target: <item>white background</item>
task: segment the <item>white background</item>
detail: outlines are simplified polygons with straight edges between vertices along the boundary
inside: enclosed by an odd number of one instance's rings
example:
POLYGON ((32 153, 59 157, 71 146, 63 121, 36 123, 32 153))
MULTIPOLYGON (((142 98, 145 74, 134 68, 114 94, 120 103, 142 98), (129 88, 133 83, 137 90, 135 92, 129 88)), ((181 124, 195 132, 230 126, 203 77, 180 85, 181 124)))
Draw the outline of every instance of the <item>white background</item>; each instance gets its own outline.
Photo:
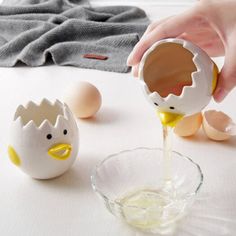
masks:
MULTIPOLYGON (((70 67, 46 66, 34 68, 23 67, 9 68, 0 68, 0 118, 0 236, 7 236, 136 236, 143 235, 121 223, 107 211, 93 192, 90 183, 91 172, 95 165, 108 155, 126 149, 130 149, 141 146, 154 147, 162 145, 161 127, 152 108, 147 104, 137 81, 129 74, 122 74, 82 69, 70 67), (57 98, 62 99, 65 88, 72 82, 82 80, 90 81, 100 90, 103 98, 103 106, 95 118, 88 120, 77 120, 80 131, 80 145, 79 158, 71 169, 64 175, 56 179, 45 181, 37 181, 27 176, 10 163, 7 156, 7 151, 9 129, 16 107, 21 103, 25 104, 29 100, 39 101, 44 97, 53 100, 57 98)), ((236 202, 236 138, 221 143, 208 140, 200 130, 196 137, 188 139, 174 137, 174 149, 188 156, 201 165, 204 175, 204 184, 200 195, 190 214, 180 227, 178 232, 173 236, 234 236, 236 232, 236 202)), ((186 8, 182 6, 158 6, 145 8, 152 19, 156 19, 180 12, 186 8)), ((220 105, 213 102, 206 109, 214 108, 222 110, 230 115, 236 120, 236 111, 235 107, 236 95, 235 90, 220 105)), ((222 59, 217 60, 218 65, 222 65, 222 59)))

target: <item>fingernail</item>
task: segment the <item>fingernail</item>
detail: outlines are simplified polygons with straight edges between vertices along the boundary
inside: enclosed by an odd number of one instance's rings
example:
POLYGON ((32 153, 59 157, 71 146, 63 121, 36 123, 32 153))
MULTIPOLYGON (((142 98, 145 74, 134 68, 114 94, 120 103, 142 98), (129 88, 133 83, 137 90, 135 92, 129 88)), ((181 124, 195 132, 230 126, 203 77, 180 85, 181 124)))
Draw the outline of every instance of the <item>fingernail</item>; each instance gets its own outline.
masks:
POLYGON ((127 59, 126 65, 127 63, 128 66, 132 66, 132 63, 131 63, 133 55, 133 52, 131 52, 127 59))
POLYGON ((132 73, 133 77, 138 77, 137 69, 136 66, 133 66, 132 69, 132 73))
POLYGON ((217 88, 214 94, 214 97, 215 101, 219 103, 223 101, 223 100, 226 96, 228 93, 225 89, 221 88, 218 89, 217 88))

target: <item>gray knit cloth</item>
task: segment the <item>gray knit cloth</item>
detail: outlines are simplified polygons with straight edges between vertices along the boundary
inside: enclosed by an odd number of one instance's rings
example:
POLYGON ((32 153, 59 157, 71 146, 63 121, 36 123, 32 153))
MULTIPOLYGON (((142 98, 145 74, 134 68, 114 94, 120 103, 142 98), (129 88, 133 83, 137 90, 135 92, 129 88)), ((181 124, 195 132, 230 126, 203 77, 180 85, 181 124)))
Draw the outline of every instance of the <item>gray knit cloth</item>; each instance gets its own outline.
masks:
POLYGON ((120 6, 90 7, 86 0, 4 0, 0 8, 0 66, 10 67, 15 66, 19 61, 29 66, 40 66, 51 60, 56 64, 61 65, 71 65, 79 67, 119 72, 127 72, 129 68, 126 65, 126 60, 133 47, 136 44, 148 25, 149 21, 144 11, 136 7, 128 6, 120 6))

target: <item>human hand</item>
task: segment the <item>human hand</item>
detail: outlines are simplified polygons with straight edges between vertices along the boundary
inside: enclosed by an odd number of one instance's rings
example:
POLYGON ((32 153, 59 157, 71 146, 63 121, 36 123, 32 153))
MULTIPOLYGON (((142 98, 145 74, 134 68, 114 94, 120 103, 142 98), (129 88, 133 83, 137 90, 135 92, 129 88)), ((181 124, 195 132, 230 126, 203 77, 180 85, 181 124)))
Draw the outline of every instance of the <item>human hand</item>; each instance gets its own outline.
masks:
POLYGON ((219 75, 217 86, 213 96, 216 102, 221 102, 226 96, 236 85, 236 4, 236 0, 201 0, 193 7, 181 14, 167 18, 157 22, 151 23, 140 40, 136 45, 127 60, 127 64, 132 67, 132 72, 134 76, 138 76, 139 63, 143 55, 148 48, 157 41, 166 38, 181 38, 190 41, 194 43, 207 52, 209 56, 220 56, 225 55, 224 65, 219 75))

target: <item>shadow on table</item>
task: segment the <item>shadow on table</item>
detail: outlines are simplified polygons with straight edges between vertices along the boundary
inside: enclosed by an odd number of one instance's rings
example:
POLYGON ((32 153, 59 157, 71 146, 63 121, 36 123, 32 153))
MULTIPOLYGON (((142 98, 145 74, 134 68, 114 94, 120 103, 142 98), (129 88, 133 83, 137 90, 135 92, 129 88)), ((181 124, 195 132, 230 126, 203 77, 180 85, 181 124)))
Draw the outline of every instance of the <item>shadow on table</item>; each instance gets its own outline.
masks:
POLYGON ((175 235, 170 236, 201 236, 199 235, 206 236, 234 236, 236 231, 236 212, 233 212, 231 206, 221 206, 221 199, 217 199, 213 197, 212 198, 198 199, 195 203, 192 208, 191 214, 190 214, 184 219, 182 223, 179 227, 175 235))
POLYGON ((217 143, 217 145, 224 145, 229 147, 236 148, 236 136, 231 137, 229 140, 219 141, 215 141, 210 139, 204 134, 202 130, 201 129, 198 133, 193 136, 187 137, 182 137, 182 139, 189 140, 187 141, 198 143, 209 143, 209 144, 213 143, 217 143))
POLYGON ((85 122, 91 124, 111 124, 116 122, 124 117, 121 113, 114 109, 107 107, 102 107, 95 116, 94 116, 90 118, 84 119, 80 119, 80 122, 85 122))
MULTIPOLYGON (((198 199, 196 201, 192 207, 191 212, 184 218, 183 218, 175 232, 166 236, 235 236, 236 228, 236 212, 233 212, 232 207, 228 206, 221 206, 221 202, 220 197, 210 197, 206 196, 198 199)), ((149 234, 138 231, 130 227, 124 223, 118 221, 116 226, 124 229, 123 230, 125 236, 128 232, 130 236, 153 236, 153 234, 149 234)))
POLYGON ((231 138, 230 139, 223 143, 222 142, 222 146, 224 143, 224 145, 236 148, 236 136, 235 136, 231 138))
POLYGON ((90 177, 94 168, 98 161, 98 159, 91 156, 87 157, 83 155, 83 158, 78 158, 74 164, 67 172, 60 176, 53 179, 45 180, 32 180, 35 181, 37 185, 43 185, 44 188, 51 189, 53 192, 56 188, 57 192, 59 190, 71 192, 77 193, 76 192, 80 193, 84 191, 88 191, 88 189, 92 189, 91 184, 90 177))
POLYGON ((27 68, 25 67, 29 68, 33 68, 37 67, 48 66, 55 65, 55 64, 50 53, 46 55, 45 62, 43 65, 35 66, 29 66, 23 62, 21 61, 17 61, 17 63, 13 66, 16 68, 27 68))

